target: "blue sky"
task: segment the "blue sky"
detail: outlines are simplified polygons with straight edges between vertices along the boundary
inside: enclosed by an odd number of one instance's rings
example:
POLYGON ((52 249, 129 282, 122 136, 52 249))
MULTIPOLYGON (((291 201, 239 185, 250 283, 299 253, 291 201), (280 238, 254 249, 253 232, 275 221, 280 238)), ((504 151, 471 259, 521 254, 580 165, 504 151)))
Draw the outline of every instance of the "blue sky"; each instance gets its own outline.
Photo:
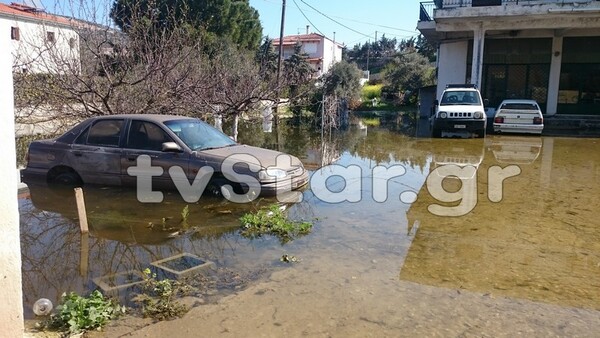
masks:
MULTIPOLYGON (((346 44, 350 49, 356 44, 374 40, 376 30, 379 38, 384 34, 389 38, 403 39, 418 35, 416 28, 419 12, 419 0, 286 0, 286 15, 285 32, 286 36, 306 32, 306 25, 310 25, 310 32, 321 33, 333 40, 335 31, 335 41, 346 44)), ((273 38, 279 37, 281 14, 282 0, 250 0, 251 6, 258 10, 263 27, 263 34, 273 38)), ((70 2, 78 4, 80 0, 38 0, 44 4, 49 12, 60 13, 70 12, 70 2)), ((96 7, 100 18, 106 11, 106 6, 110 6, 113 0, 83 0, 87 8, 91 5, 96 7)), ((5 3, 11 2, 11 0, 0 0, 5 3)), ((12 0, 19 3, 23 0, 12 0)))
MULTIPOLYGON (((335 31, 335 40, 345 44, 351 48, 356 44, 374 40, 376 31, 378 31, 378 39, 383 34, 389 38, 403 39, 419 35, 416 29, 419 12, 419 1, 413 0, 286 0, 285 35, 302 34, 306 32, 306 25, 311 25, 310 32, 320 33, 332 39, 335 31)), ((263 27, 263 34, 273 38, 279 37, 281 14, 282 0, 250 0, 251 6, 258 10, 263 27)))

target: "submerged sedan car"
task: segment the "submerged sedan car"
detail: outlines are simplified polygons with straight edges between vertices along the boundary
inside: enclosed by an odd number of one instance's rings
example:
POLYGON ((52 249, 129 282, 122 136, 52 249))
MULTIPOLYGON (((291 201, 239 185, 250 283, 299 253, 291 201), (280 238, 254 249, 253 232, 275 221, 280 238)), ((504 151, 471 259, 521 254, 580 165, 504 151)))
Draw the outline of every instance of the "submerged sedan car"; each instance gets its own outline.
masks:
POLYGON ((117 115, 97 117, 87 119, 56 139, 33 141, 29 147, 27 167, 22 171, 23 182, 39 179, 52 183, 59 183, 71 185, 93 184, 121 186, 139 186, 138 176, 142 174, 151 175, 152 188, 169 189, 184 187, 201 187, 204 181, 207 191, 227 196, 221 186, 230 187, 236 193, 243 194, 258 187, 260 195, 270 195, 300 188, 308 183, 308 173, 298 158, 276 151, 238 144, 224 134, 199 119, 179 116, 142 114, 138 115, 117 115), (140 158, 150 162, 142 169, 140 158))
POLYGON ((517 133, 540 134, 542 133, 544 127, 543 122, 543 115, 536 101, 532 100, 503 100, 495 114, 493 125, 495 133, 517 133))

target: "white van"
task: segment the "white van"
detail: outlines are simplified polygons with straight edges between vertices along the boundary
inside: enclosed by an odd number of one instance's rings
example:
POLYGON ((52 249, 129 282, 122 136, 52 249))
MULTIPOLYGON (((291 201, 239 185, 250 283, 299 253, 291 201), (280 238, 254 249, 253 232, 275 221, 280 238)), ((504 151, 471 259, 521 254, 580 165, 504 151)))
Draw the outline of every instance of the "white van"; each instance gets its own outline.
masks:
POLYGON ((434 112, 431 119, 431 128, 433 137, 442 137, 442 132, 457 133, 467 133, 475 134, 479 137, 484 137, 486 130, 486 118, 484 106, 484 101, 475 85, 469 84, 453 84, 447 85, 439 101, 434 101, 434 112))

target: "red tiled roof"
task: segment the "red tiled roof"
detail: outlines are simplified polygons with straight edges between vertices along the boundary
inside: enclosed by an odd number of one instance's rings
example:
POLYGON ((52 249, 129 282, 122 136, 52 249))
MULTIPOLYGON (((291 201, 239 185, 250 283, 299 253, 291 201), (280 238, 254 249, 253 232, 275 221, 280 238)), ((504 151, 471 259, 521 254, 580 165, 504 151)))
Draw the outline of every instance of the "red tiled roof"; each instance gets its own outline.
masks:
MULTIPOLYGON (((286 46, 294 45, 298 43, 319 42, 326 39, 332 41, 334 41, 322 35, 315 33, 309 33, 311 34, 306 34, 294 35, 284 36, 283 41, 283 45, 286 46)), ((280 38, 276 38, 272 40, 274 46, 278 46, 280 38)), ((339 43, 333 42, 336 44, 341 46, 339 43)))
MULTIPOLYGON (((295 44, 301 42, 316 42, 320 41, 326 38, 320 34, 312 33, 311 34, 293 35, 288 36, 284 36, 283 40, 283 44, 286 45, 290 45, 295 44)), ((280 39, 278 38, 277 38, 272 41, 274 45, 278 44, 280 39)))
POLYGON ((49 14, 45 12, 36 10, 35 8, 28 7, 23 5, 15 4, 15 3, 8 5, 9 4, 0 3, 0 14, 10 15, 14 16, 18 18, 27 18, 39 21, 52 22, 65 25, 72 25, 73 20, 66 17, 49 14))

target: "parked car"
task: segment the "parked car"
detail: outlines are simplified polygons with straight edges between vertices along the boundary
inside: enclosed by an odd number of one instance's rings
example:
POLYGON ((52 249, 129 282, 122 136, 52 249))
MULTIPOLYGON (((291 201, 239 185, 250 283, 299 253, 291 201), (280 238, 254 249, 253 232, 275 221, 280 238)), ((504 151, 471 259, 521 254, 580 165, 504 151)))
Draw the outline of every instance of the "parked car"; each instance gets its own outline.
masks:
POLYGON ((484 138, 486 130, 486 118, 484 106, 484 102, 479 91, 474 84, 448 84, 439 101, 434 101, 434 109, 431 120, 432 137, 442 137, 442 132, 459 133, 467 132, 479 136, 484 138))
POLYGON ((206 189, 216 194, 225 193, 221 186, 230 185, 236 193, 246 193, 250 186, 237 178, 243 175, 251 176, 260 186, 260 193, 265 195, 274 194, 284 190, 295 190, 308 183, 308 173, 298 158, 288 155, 287 162, 279 160, 280 152, 236 143, 229 137, 199 119, 179 116, 141 114, 137 115, 115 115, 90 118, 79 124, 58 138, 31 142, 29 147, 27 167, 22 171, 23 181, 44 180, 50 183, 60 183, 72 185, 92 184, 122 186, 137 186, 137 177, 129 174, 128 169, 136 166, 140 155, 148 155, 152 166, 162 168, 162 174, 156 174, 152 179, 152 189, 174 189, 176 178, 169 169, 180 166, 189 186, 200 172, 205 173, 205 166, 214 169, 206 189), (231 155, 242 156, 232 164, 233 176, 222 170, 224 163, 230 163, 231 155))
POLYGON ((496 133, 518 133, 541 134, 544 128, 543 121, 543 116, 539 106, 535 100, 521 100, 511 99, 502 101, 495 114, 493 126, 496 133))

